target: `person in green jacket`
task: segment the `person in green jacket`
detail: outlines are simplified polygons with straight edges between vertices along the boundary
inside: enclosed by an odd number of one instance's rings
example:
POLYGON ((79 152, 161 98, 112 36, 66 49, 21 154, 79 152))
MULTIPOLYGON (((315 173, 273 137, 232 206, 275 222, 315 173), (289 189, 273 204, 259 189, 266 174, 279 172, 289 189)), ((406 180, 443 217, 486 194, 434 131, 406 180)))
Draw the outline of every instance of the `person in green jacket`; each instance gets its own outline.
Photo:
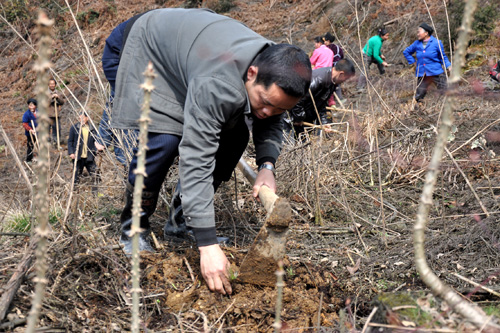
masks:
MULTIPOLYGON (((370 38, 364 47, 362 52, 363 60, 367 73, 372 63, 377 64, 380 74, 385 74, 385 67, 389 66, 381 52, 383 42, 389 38, 389 34, 386 29, 383 27, 378 29, 377 35, 370 38)), ((358 80, 357 88, 362 91, 366 86, 366 76, 362 68, 361 74, 358 80)))

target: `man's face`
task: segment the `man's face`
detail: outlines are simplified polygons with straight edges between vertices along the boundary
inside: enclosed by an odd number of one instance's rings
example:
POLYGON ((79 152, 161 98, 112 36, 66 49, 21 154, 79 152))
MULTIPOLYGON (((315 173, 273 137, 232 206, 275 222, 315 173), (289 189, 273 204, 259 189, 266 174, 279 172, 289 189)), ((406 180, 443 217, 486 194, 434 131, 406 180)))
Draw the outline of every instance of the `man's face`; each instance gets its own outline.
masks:
POLYGON ((55 91, 56 84, 54 80, 50 80, 49 83, 49 89, 53 91, 54 89, 55 91))
POLYGON ((31 112, 34 112, 36 109, 36 105, 34 103, 30 103, 29 102, 28 107, 31 112))
POLYGON ((417 33, 417 39, 421 41, 426 39, 429 35, 428 35, 427 31, 420 27, 419 26, 417 33))
POLYGON ((332 70, 332 82, 338 85, 348 80, 354 76, 354 74, 347 74, 343 71, 337 71, 334 67, 332 70))
POLYGON ((264 119, 272 116, 279 115, 293 107, 301 98, 287 95, 283 90, 274 83, 267 89, 261 84, 255 84, 258 68, 252 65, 248 70, 247 75, 247 80, 245 83, 246 89, 248 94, 251 107, 251 111, 254 116, 259 119, 264 119))

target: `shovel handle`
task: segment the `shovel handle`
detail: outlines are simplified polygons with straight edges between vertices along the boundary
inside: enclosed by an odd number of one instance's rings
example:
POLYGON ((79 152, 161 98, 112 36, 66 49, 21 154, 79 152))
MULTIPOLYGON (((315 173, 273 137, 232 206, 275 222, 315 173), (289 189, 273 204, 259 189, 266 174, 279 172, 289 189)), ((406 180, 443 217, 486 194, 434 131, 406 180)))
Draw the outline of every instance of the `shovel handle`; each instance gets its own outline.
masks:
MULTIPOLYGON (((266 212, 270 213, 272 211, 274 204, 278 197, 269 187, 264 185, 265 186, 261 186, 258 194, 260 199, 266 210, 266 212)), ((240 159, 237 166, 244 175, 251 183, 253 185, 255 182, 257 175, 253 170, 242 157, 240 159)))

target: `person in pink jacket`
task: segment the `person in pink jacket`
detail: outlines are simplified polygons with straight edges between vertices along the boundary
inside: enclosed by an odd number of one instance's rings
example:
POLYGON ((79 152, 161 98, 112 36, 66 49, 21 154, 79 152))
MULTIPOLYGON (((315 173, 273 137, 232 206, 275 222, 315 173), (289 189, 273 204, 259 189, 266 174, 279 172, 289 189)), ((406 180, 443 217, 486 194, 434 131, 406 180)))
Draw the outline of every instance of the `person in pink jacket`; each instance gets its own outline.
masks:
POLYGON ((333 59, 334 55, 332 51, 324 44, 322 37, 317 37, 314 39, 315 43, 315 49, 310 59, 313 69, 325 67, 332 67, 333 59))

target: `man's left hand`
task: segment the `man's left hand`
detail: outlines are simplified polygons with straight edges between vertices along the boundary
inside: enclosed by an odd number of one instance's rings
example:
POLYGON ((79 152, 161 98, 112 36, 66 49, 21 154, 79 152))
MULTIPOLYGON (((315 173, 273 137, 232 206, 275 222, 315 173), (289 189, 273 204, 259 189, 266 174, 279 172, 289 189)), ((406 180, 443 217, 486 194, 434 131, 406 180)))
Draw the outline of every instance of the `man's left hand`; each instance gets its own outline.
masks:
POLYGON ((265 185, 269 187, 273 192, 276 192, 276 185, 274 175, 272 171, 268 169, 264 168, 259 171, 259 172, 256 178, 256 180, 253 187, 253 196, 258 199, 258 194, 261 187, 261 186, 265 185))
POLYGON ((103 151, 105 147, 106 146, 99 144, 101 143, 95 142, 95 146, 98 151, 103 151))

